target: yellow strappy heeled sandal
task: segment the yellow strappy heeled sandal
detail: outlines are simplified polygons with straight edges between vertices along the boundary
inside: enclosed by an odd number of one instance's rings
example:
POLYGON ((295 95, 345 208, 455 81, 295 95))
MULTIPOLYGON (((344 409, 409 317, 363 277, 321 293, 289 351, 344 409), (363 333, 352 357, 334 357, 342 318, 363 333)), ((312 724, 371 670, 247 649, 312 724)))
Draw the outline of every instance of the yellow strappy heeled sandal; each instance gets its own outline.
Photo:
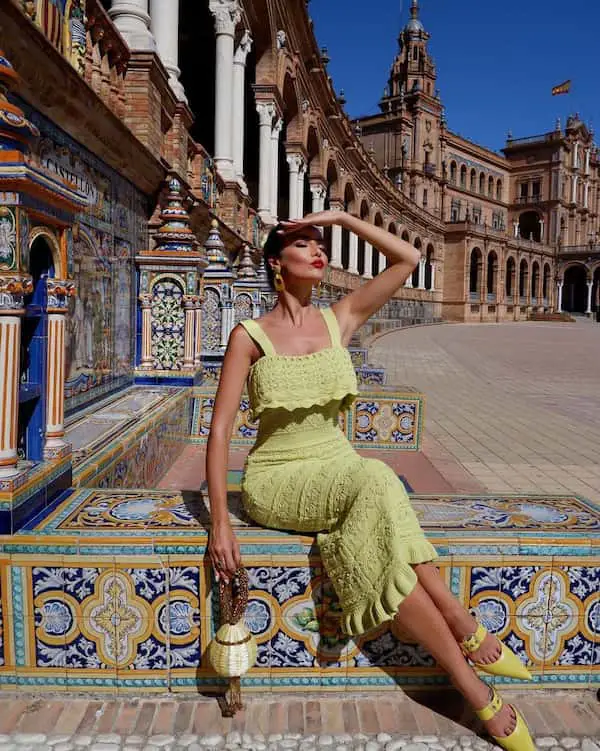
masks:
MULTIPOLYGON (((525 720, 515 707, 511 705, 516 717, 516 723, 515 728, 510 735, 501 737, 491 736, 495 742, 507 751, 536 751, 534 744, 525 720)), ((481 710, 476 710, 475 713, 483 722, 489 721, 502 709, 504 702, 492 686, 491 689, 492 698, 489 704, 481 710)))
MULTIPOLYGON (((531 674, 514 652, 501 642, 501 655, 495 662, 483 664, 472 660, 473 664, 479 669, 489 674, 494 675, 506 676, 517 679, 528 680, 532 680, 531 674)), ((480 648, 488 632, 486 628, 479 623, 474 634, 464 639, 460 644, 462 650, 465 655, 471 659, 470 655, 480 648)))

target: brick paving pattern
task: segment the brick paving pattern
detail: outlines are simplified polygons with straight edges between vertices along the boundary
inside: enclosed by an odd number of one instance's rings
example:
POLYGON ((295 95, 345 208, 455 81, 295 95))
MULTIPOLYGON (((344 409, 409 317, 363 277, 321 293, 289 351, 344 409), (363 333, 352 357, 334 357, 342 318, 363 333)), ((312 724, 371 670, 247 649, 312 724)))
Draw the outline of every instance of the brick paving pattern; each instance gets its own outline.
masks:
MULTIPOLYGON (((139 749, 214 748, 299 749, 308 751, 308 745, 353 748, 363 747, 363 751, 387 750, 426 751, 430 749, 484 749, 490 747, 474 734, 479 728, 459 696, 451 690, 408 698, 401 690, 352 697, 342 694, 302 698, 291 695, 246 696, 246 709, 230 720, 222 717, 215 699, 193 697, 105 699, 33 698, 5 695, 0 698, 0 749, 16 751, 49 748, 60 751, 89 747, 91 751, 115 751, 120 748, 139 749)), ((537 691, 515 695, 505 691, 505 698, 516 702, 527 720, 539 748, 578 749, 582 751, 600 751, 594 739, 600 738, 600 704, 590 692, 553 694, 537 691)))
POLYGON ((370 346, 370 362, 386 368, 388 383, 411 385, 426 394, 424 451, 446 480, 460 492, 476 492, 483 488, 490 492, 574 493, 600 503, 600 467, 598 449, 600 441, 600 324, 585 319, 573 324, 526 323, 441 325, 400 330, 379 337, 370 346))

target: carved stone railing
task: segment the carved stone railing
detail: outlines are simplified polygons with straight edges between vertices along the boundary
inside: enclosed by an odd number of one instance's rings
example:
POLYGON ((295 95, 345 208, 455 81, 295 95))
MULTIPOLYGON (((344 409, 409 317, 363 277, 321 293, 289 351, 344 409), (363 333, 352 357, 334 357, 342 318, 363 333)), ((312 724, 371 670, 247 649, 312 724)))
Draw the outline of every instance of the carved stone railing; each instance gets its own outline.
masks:
POLYGON ((99 0, 86 0, 86 48, 84 74, 85 79, 110 109, 119 117, 123 117, 125 113, 124 78, 130 55, 129 49, 99 0))

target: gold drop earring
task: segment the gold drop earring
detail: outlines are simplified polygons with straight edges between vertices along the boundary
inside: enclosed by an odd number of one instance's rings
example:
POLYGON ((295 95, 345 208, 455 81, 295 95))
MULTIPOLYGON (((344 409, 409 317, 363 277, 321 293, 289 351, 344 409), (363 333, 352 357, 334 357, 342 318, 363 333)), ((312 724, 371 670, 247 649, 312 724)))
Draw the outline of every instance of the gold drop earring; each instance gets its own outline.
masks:
POLYGON ((274 275, 274 287, 277 292, 281 292, 285 290, 285 283, 283 278, 279 270, 277 270, 274 275))

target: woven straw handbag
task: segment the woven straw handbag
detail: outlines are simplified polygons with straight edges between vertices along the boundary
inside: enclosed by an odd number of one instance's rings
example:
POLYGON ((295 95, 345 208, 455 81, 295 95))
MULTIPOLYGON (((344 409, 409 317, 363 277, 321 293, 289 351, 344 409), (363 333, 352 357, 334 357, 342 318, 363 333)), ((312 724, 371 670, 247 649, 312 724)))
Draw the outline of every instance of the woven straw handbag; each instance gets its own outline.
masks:
POLYGON ((217 674, 230 679, 229 691, 224 712, 225 716, 233 716, 238 710, 242 709, 240 677, 254 665, 257 653, 257 647, 255 639, 246 626, 244 620, 244 614, 248 600, 248 574, 244 568, 239 568, 229 584, 219 581, 219 590, 221 625, 215 636, 208 646, 208 660, 217 674))

